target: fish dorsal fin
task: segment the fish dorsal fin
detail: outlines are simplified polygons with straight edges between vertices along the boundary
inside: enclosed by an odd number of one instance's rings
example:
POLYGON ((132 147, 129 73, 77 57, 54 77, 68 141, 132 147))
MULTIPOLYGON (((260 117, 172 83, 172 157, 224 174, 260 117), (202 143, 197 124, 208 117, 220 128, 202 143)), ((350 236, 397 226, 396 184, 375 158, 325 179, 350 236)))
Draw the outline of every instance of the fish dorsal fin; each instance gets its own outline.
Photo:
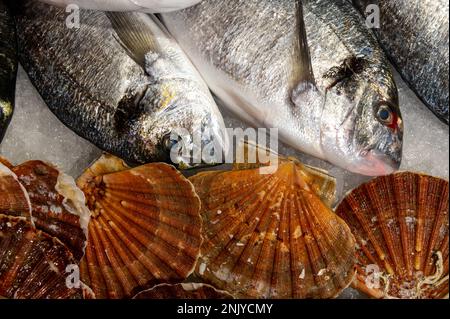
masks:
POLYGON ((160 49, 158 41, 151 27, 154 20, 149 15, 142 13, 118 12, 107 12, 106 14, 109 19, 116 34, 116 37, 119 42, 124 48, 132 59, 144 69, 145 69, 145 56, 150 52, 160 52, 160 49))

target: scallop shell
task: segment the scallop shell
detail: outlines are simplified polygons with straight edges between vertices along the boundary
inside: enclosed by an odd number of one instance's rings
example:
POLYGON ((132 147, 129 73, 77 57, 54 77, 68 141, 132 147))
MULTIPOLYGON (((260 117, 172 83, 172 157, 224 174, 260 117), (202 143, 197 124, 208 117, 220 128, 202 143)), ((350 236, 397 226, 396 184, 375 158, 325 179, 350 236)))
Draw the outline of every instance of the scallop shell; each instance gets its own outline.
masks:
POLYGON ((56 237, 60 240, 70 249, 77 260, 80 260, 83 255, 87 239, 87 228, 90 216, 90 212, 85 205, 85 197, 72 178, 64 174, 54 167, 41 161, 29 161, 13 168, 13 172, 17 175, 18 179, 25 188, 30 198, 32 209, 32 221, 38 230, 42 230, 52 236, 56 237))
POLYGON ((30 220, 31 216, 31 204, 27 193, 23 186, 21 185, 16 176, 9 168, 0 163, 0 214, 3 214, 11 216, 19 216, 27 218, 30 220))
POLYGON ((8 169, 12 169, 13 167, 13 165, 5 158, 1 156, 0 157, 0 165, 6 166, 8 169))
POLYGON ((205 240, 201 248, 201 256, 195 271, 203 280, 240 298, 326 298, 335 297, 350 284, 355 274, 355 240, 347 225, 331 211, 329 207, 323 203, 312 185, 314 180, 308 170, 296 161, 282 161, 274 174, 261 175, 259 169, 207 172, 198 174, 191 179, 202 201, 202 214, 205 240))
POLYGON ((262 174, 265 168, 269 168, 269 173, 271 168, 275 168, 281 164, 286 163, 292 163, 296 165, 303 179, 325 204, 331 207, 336 203, 336 180, 324 170, 313 167, 303 164, 297 159, 293 157, 287 157, 280 155, 271 149, 262 146, 254 142, 244 141, 240 141, 239 147, 243 150, 242 158, 236 158, 237 162, 233 166, 233 170, 238 170, 261 169, 262 174), (260 162, 260 158, 261 154, 266 156, 264 163, 260 162))
POLYGON ((170 165, 159 163, 145 165, 137 168, 119 171, 124 168, 120 159, 105 155, 77 181, 80 187, 85 193, 88 205, 92 212, 92 216, 89 226, 89 235, 86 254, 81 263, 82 280, 92 288, 97 298, 128 298, 143 290, 160 283, 173 283, 183 281, 191 274, 198 256, 201 242, 201 234, 200 201, 191 183, 170 165))
POLYGON ((218 290, 211 286, 210 285, 194 283, 183 283, 174 285, 166 284, 161 284, 156 286, 151 289, 142 292, 136 295, 133 299, 185 299, 183 300, 192 299, 234 299, 228 292, 218 290))
POLYGON ((449 263, 448 257, 449 237, 449 226, 448 215, 449 193, 448 181, 424 175, 406 172, 377 178, 351 192, 338 207, 337 214, 348 222, 358 242, 357 253, 358 263, 355 287, 375 298, 442 298, 448 295, 448 285, 449 263))
POLYGON ((34 228, 31 223, 22 218, 0 215, 0 296, 17 299, 52 299, 83 298, 83 292, 81 288, 70 288, 66 283, 67 276, 66 267, 71 266, 76 267, 76 261, 67 247, 58 240, 34 228))

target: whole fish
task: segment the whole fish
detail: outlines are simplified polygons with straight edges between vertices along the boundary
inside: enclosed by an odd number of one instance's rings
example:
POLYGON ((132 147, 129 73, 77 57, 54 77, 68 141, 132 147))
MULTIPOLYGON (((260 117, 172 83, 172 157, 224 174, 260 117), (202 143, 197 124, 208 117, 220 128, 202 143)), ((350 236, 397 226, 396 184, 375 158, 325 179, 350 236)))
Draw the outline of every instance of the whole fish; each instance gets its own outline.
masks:
POLYGON ((202 0, 38 0, 40 1, 59 6, 77 5, 81 8, 86 9, 90 9, 106 11, 136 11, 157 13, 158 12, 167 12, 186 8, 199 2, 202 0))
POLYGON ((15 84, 17 69, 17 59, 15 29, 13 21, 6 6, 2 0, 0 0, 0 142, 1 142, 12 117, 14 108, 15 84))
POLYGON ((344 0, 310 0, 306 1, 284 0, 205 0, 196 6, 180 11, 162 15, 165 24, 191 58, 213 91, 232 112, 256 126, 279 128, 279 133, 285 142, 300 150, 357 173, 368 175, 383 175, 398 169, 401 161, 403 125, 398 103, 398 94, 388 62, 376 39, 352 4, 344 0))
POLYGON ((355 4, 369 19, 371 24, 378 23, 374 27, 381 44, 405 80, 429 108, 445 123, 449 125, 449 2, 445 0, 353 0, 355 4), (380 16, 378 20, 375 15, 380 16))
POLYGON ((221 152, 226 141, 223 119, 207 86, 185 54, 155 17, 142 13, 105 13, 98 11, 81 10, 80 28, 68 28, 65 23, 66 14, 63 9, 32 1, 26 1, 16 16, 20 61, 35 86, 53 113, 67 126, 102 149, 133 163, 143 163, 153 161, 171 161, 179 165, 202 164, 204 158, 192 157, 194 148, 213 146, 212 151, 221 152))

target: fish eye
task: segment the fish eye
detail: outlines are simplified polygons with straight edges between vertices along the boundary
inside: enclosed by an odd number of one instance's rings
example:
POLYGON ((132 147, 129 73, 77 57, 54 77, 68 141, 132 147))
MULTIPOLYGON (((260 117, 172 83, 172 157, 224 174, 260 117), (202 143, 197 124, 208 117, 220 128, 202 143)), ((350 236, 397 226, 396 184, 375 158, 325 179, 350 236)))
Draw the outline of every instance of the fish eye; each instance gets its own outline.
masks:
POLYGON ((382 105, 379 109, 377 115, 378 118, 380 122, 381 122, 384 124, 391 124, 393 119, 393 114, 391 110, 388 106, 384 105, 382 105))

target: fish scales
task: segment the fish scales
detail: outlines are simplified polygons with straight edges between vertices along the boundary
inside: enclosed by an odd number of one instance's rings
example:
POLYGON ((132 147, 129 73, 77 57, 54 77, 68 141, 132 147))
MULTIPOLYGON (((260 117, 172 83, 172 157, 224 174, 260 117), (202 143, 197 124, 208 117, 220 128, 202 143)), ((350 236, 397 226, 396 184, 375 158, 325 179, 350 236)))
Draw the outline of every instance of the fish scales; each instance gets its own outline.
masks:
POLYGON ((0 0, 0 142, 1 142, 13 115, 14 109, 15 86, 15 82, 17 70, 17 53, 15 27, 12 18, 4 2, 0 0))
MULTIPOLYGON (((167 136, 171 134, 171 129, 181 127, 193 132, 208 129, 218 135, 222 133, 223 120, 206 85, 173 40, 151 22, 155 36, 161 47, 161 52, 146 52, 141 65, 137 63, 121 42, 107 15, 99 11, 82 10, 80 19, 81 23, 79 28, 68 29, 65 23, 66 13, 61 9, 43 4, 26 2, 23 11, 16 16, 19 29, 20 60, 32 81, 50 108, 62 122, 81 136, 91 141, 101 148, 132 162, 141 163, 151 161, 169 161, 170 149, 166 149, 167 136)), ((139 17, 149 18, 143 14, 138 14, 139 17)), ((123 14, 127 17, 135 14, 123 14)))
POLYGON ((398 92, 387 60, 371 30, 367 29, 363 19, 348 1, 314 0, 299 1, 291 0, 274 1, 238 0, 225 1, 207 0, 191 8, 162 15, 165 24, 191 58, 212 90, 233 113, 255 126, 277 127, 283 140, 297 149, 358 173, 373 175, 384 174, 397 168, 401 160, 403 124, 398 103, 398 92), (306 67, 299 62, 304 53, 297 44, 301 38, 296 27, 298 19, 304 19, 315 83, 318 92, 304 92, 303 73, 306 67), (298 17, 296 9, 299 3, 303 4, 304 17, 298 17))
POLYGON ((60 12, 56 15, 57 19, 53 19, 54 10, 48 10, 42 17, 30 16, 23 20, 19 19, 19 25, 22 29, 19 35, 19 42, 21 46, 21 62, 46 101, 55 100, 62 101, 57 105, 49 103, 50 107, 66 125, 81 135, 87 134, 87 139, 95 139, 107 148, 117 148, 123 142, 116 132, 112 117, 120 100, 128 88, 124 86, 126 82, 137 85, 144 75, 142 70, 126 55, 122 54, 122 49, 112 36, 109 22, 103 13, 92 11, 83 16, 84 22, 79 29, 68 30, 65 24, 65 15, 60 12), (102 46, 91 46, 91 41, 102 41, 102 46), (120 81, 119 75, 125 77, 126 81, 120 81), (37 49, 34 54, 28 55, 29 51, 37 49), (61 38, 61 33, 68 35, 61 38), (42 34, 35 30, 43 30, 42 34), (94 22, 94 28, 89 24, 94 22), (90 65, 97 65, 93 69, 90 65), (80 33, 85 35, 80 38, 80 33))
POLYGON ((445 0, 354 0, 355 5, 365 14, 373 13, 368 5, 377 5, 379 9, 379 29, 374 29, 383 47, 405 80, 429 108, 445 123, 449 124, 449 115, 448 111, 449 103, 449 2, 445 0))
POLYGON ((158 13, 159 12, 167 12, 184 8, 198 3, 201 0, 38 0, 54 5, 62 6, 73 5, 77 5, 85 9, 116 11, 137 11, 158 13))

